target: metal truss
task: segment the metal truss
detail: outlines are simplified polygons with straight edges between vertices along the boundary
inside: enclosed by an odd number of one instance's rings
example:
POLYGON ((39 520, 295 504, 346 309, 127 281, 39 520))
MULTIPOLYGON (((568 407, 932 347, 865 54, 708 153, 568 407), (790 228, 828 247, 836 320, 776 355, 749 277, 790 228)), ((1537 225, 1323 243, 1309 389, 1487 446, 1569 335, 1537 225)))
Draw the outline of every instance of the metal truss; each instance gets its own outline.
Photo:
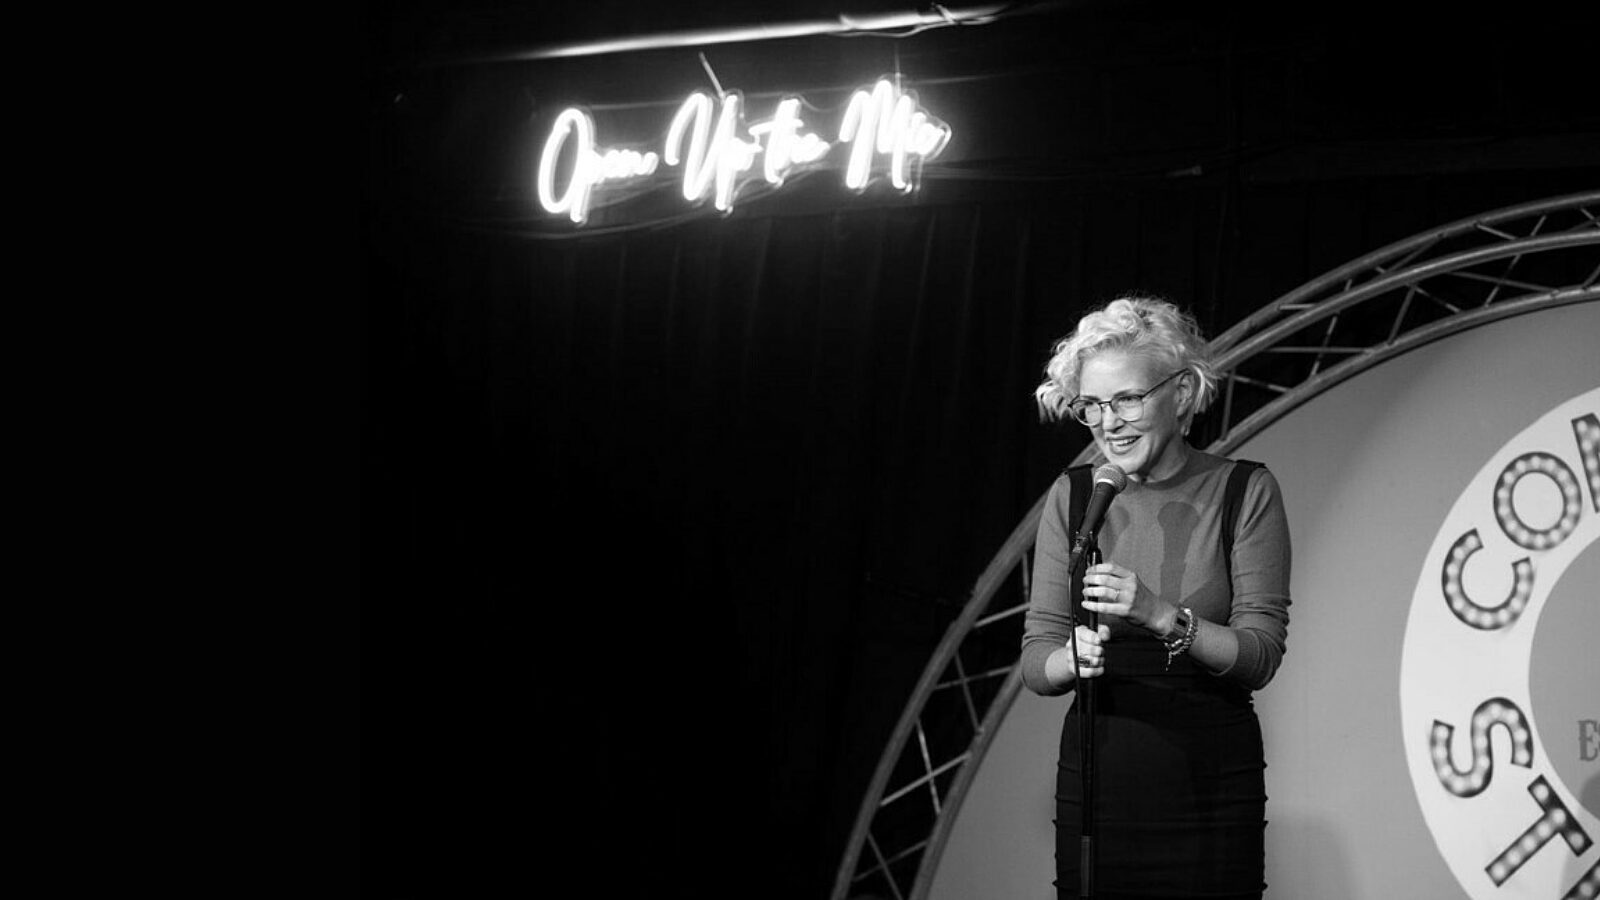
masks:
MULTIPOLYGON (((1600 300, 1600 190, 1529 203, 1475 216, 1402 240, 1341 266, 1264 306, 1211 342, 1221 384, 1219 402, 1195 425, 1194 440, 1225 456, 1283 415, 1339 383, 1389 359, 1449 335, 1507 317, 1562 305, 1600 300)), ((1041 494, 992 559, 930 659, 887 744, 866 793, 836 875, 831 900, 872 896, 924 900, 958 810, 983 756, 1022 684, 1017 659, 1034 539, 1045 497, 1041 494)), ((1099 462, 1092 444, 1074 462, 1099 462)))

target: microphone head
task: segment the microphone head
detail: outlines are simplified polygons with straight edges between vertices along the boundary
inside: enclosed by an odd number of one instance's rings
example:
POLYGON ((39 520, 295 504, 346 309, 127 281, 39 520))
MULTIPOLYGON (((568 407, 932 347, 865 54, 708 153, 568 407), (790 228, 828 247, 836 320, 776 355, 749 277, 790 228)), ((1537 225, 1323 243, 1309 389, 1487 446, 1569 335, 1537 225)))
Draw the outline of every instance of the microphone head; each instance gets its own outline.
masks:
POLYGON ((1092 480, 1094 484, 1106 484, 1112 488, 1113 492, 1119 493, 1126 488, 1128 481, 1125 472, 1116 465, 1108 463, 1099 467, 1094 470, 1092 480))

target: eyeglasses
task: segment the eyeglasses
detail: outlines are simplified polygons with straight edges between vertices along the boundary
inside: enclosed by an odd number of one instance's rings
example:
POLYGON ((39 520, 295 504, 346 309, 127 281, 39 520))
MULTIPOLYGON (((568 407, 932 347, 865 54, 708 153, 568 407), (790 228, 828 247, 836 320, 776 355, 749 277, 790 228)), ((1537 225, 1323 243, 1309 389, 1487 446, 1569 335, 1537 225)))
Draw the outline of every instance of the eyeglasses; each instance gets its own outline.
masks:
POLYGON ((1169 375, 1143 393, 1118 396, 1108 401, 1093 400, 1081 398, 1076 399, 1069 404, 1068 408, 1073 417, 1083 424, 1092 427, 1102 422, 1104 409, 1108 406, 1115 411, 1118 417, 1124 421, 1135 421, 1141 418, 1144 412, 1146 398, 1186 369, 1180 369, 1169 375))

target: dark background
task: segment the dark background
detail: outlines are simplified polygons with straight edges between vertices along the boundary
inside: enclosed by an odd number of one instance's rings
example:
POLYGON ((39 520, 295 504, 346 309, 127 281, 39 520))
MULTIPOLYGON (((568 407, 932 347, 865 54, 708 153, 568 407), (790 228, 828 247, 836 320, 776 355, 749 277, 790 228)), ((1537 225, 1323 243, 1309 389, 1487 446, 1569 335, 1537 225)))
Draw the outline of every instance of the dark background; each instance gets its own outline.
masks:
POLYGON ((957 135, 914 198, 872 189, 856 197, 821 175, 722 215, 646 202, 600 210, 585 233, 538 213, 529 169, 550 118, 568 103, 621 104, 610 124, 641 139, 663 128, 677 102, 707 82, 694 47, 579 60, 505 61, 506 52, 595 37, 909 7, 892 4, 642 4, 609 0, 549 5, 390 3, 362 8, 362 867, 372 896, 612 896, 670 888, 699 896, 824 897, 869 774, 923 664, 1001 540, 1086 439, 1081 430, 1038 424, 1030 396, 1051 345, 1087 308, 1130 290, 1161 292, 1193 308, 1210 334, 1329 268, 1389 242, 1482 210, 1600 186, 1600 137, 1587 32, 1555 9, 1405 23, 1331 6, 1269 18, 1224 5, 1197 12, 1154 4, 1067 4, 899 39, 821 37, 702 48, 725 87, 796 91, 825 104, 897 67, 957 135))

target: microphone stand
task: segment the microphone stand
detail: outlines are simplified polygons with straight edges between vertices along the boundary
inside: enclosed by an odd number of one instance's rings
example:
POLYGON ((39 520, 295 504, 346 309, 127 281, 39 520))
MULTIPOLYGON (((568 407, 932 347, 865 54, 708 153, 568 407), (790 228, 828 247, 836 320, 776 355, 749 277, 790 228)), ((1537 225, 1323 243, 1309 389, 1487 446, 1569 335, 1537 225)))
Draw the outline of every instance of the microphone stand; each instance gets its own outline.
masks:
MULTIPOLYGON (((1095 749, 1094 732, 1096 716, 1096 679, 1084 679, 1079 668, 1076 687, 1078 693, 1081 791, 1080 861, 1080 898, 1095 897, 1096 835, 1094 810, 1095 800, 1095 749)), ((1093 565, 1102 561, 1095 534, 1079 534, 1072 556, 1073 563, 1069 568, 1069 580, 1079 572, 1081 564, 1093 565)), ((1088 628, 1098 631, 1098 613, 1086 610, 1088 628)), ((1076 643, 1076 626, 1072 632, 1075 669, 1079 659, 1076 643)))

